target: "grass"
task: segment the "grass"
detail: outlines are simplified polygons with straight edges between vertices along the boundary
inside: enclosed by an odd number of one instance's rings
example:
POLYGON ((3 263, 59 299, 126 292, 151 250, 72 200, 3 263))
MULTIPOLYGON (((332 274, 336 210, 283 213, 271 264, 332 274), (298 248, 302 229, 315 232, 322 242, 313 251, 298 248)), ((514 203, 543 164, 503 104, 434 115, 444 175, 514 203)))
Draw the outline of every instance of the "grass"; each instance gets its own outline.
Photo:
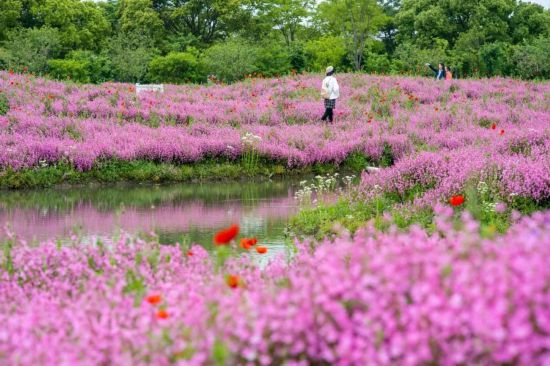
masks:
POLYGON ((129 161, 117 160, 98 161, 89 171, 80 171, 67 163, 59 163, 54 165, 18 170, 9 169, 0 170, 0 189, 20 189, 53 187, 59 185, 76 185, 96 182, 101 183, 128 182, 146 182, 150 183, 229 180, 235 181, 255 179, 264 179, 312 174, 325 174, 340 171, 360 172, 364 168, 368 159, 356 153, 352 155, 341 164, 329 163, 319 163, 303 167, 288 167, 287 162, 274 161, 261 157, 255 160, 254 165, 245 164, 240 160, 233 160, 214 158, 204 159, 198 162, 182 164, 157 162, 142 160, 129 161))
MULTIPOLYGON (((434 211, 432 207, 417 208, 412 205, 414 198, 422 195, 430 186, 416 186, 401 195, 394 192, 390 193, 383 193, 371 199, 363 199, 358 196, 352 197, 342 197, 336 204, 322 204, 313 208, 304 208, 295 216, 290 219, 288 232, 301 238, 308 237, 313 237, 318 240, 335 237, 343 228, 353 234, 360 228, 365 226, 367 222, 372 221, 377 229, 384 231, 394 225, 400 229, 406 229, 415 223, 430 232, 434 232, 436 228, 434 221, 434 211)), ((500 199, 473 185, 468 185, 465 190, 466 203, 462 206, 454 209, 457 226, 460 221, 460 215, 467 210, 480 225, 480 232, 482 236, 489 237, 506 232, 512 223, 512 212, 516 211, 524 215, 529 215, 535 212, 550 208, 550 201, 536 201, 530 198, 522 197, 515 197, 503 212, 496 212, 495 205, 500 199)))
POLYGON ((382 195, 369 200, 352 200, 348 198, 340 199, 336 204, 324 205, 309 209, 303 209, 295 216, 291 218, 288 229, 291 234, 300 237, 313 237, 319 240, 337 235, 342 228, 354 233, 369 221, 374 220, 374 226, 380 230, 386 230, 393 223, 403 230, 416 222, 429 230, 433 230, 433 212, 430 208, 417 211, 403 208, 395 208, 397 202, 388 195, 382 195))

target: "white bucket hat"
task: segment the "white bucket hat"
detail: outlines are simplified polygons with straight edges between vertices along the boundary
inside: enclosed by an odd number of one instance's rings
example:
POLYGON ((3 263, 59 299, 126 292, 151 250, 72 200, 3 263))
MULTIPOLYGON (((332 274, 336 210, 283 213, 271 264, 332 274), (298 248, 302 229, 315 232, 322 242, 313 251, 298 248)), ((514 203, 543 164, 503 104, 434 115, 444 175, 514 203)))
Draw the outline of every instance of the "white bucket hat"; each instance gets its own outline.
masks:
POLYGON ((332 71, 334 70, 333 66, 330 66, 326 68, 326 73, 334 72, 332 71))

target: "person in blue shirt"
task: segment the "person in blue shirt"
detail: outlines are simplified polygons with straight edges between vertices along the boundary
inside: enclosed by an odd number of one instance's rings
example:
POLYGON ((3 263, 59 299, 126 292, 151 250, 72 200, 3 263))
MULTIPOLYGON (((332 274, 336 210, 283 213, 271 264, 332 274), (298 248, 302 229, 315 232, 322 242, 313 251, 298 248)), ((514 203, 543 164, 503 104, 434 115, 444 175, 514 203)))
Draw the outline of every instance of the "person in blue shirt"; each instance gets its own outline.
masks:
POLYGON ((445 80, 446 77, 445 66, 443 63, 439 63, 438 65, 438 69, 434 68, 431 64, 427 63, 426 66, 427 66, 434 72, 436 81, 437 80, 445 80))

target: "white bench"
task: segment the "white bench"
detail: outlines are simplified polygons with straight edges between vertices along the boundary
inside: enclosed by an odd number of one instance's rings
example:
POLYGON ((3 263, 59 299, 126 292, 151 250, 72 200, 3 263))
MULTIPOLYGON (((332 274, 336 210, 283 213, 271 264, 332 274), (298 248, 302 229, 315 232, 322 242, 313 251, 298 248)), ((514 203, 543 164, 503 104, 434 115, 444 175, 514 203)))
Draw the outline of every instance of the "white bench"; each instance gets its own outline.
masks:
POLYGON ((141 92, 159 92, 163 93, 164 91, 164 85, 162 84, 143 84, 143 85, 139 83, 135 85, 136 90, 136 94, 138 94, 141 92))

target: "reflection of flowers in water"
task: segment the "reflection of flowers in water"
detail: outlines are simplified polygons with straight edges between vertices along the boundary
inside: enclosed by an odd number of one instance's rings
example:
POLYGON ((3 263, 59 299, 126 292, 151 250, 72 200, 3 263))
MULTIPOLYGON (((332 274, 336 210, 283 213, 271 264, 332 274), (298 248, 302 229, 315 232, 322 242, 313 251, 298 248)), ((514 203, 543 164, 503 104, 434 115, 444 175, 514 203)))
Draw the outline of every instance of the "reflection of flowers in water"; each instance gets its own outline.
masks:
POLYGON ((169 201, 157 204, 153 211, 150 205, 145 209, 128 205, 122 210, 102 210, 100 205, 96 206, 90 202, 83 202, 74 206, 70 211, 60 212, 50 209, 37 209, 16 207, 0 211, 0 222, 10 223, 19 238, 30 240, 34 238, 40 240, 65 237, 75 232, 79 237, 86 236, 101 235, 110 236, 114 232, 120 229, 132 234, 153 229, 163 232, 179 233, 191 231, 195 229, 204 232, 218 229, 235 221, 242 221, 244 229, 252 231, 263 231, 272 223, 286 220, 297 209, 294 199, 285 192, 283 196, 260 200, 251 207, 245 202, 239 200, 207 202, 199 200, 186 201, 176 203, 169 201))

